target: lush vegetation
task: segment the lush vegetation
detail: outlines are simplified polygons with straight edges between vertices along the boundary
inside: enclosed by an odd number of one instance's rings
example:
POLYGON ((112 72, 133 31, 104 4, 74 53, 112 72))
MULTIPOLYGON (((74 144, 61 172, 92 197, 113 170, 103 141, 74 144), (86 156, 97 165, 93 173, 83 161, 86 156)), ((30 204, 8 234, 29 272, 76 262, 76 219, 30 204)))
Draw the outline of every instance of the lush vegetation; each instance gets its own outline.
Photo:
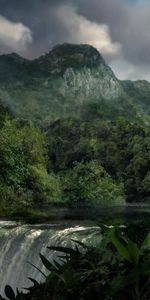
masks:
POLYGON ((0 206, 0 216, 29 216, 29 219, 38 219, 41 211, 42 218, 48 218, 50 205, 69 206, 123 205, 127 202, 139 202, 150 203, 150 141, 149 112, 148 107, 150 90, 149 83, 144 81, 134 82, 127 81, 122 82, 117 79, 100 54, 95 48, 87 45, 79 45, 63 44, 56 47, 46 55, 32 61, 28 61, 15 54, 4 55, 0 56, 0 96, 2 100, 0 107, 0 190, 1 197, 0 206), (3 104, 8 105, 9 109, 3 104))
MULTIPOLYGON (((87 119, 88 118, 70 118, 62 119, 52 122, 48 127, 40 127, 30 121, 20 120, 13 117, 9 110, 1 106, 0 143, 0 191, 1 195, 0 210, 0 216, 19 216, 34 215, 35 219, 39 217, 39 210, 55 205, 72 207, 104 205, 122 205, 126 202, 139 202, 150 203, 150 128, 139 120, 129 121, 122 117, 112 120, 108 120, 107 117, 101 119, 96 117, 87 119)), ((47 216, 42 212, 42 218, 47 216)))
MULTIPOLYGON (((65 45, 54 47, 51 52, 33 61, 29 61, 14 54, 0 56, 0 96, 3 100, 0 105, 0 217, 24 218, 28 221, 48 220, 53 217, 52 208, 56 208, 59 218, 58 207, 81 208, 95 208, 105 206, 122 206, 127 203, 140 202, 150 205, 150 113, 149 106, 150 84, 144 81, 134 82, 127 81, 121 82, 115 76, 96 49, 87 45, 65 45)), ((50 273, 46 276, 43 285, 30 278, 33 284, 27 295, 17 291, 16 297, 11 287, 6 286, 5 292, 8 299, 13 300, 47 299, 68 300, 72 299, 87 300, 95 299, 112 300, 150 300, 150 234, 146 231, 142 224, 125 228, 104 230, 102 240, 97 247, 91 247, 74 240, 74 248, 50 247, 50 251, 58 251, 62 254, 57 262, 50 263, 46 258, 40 255, 41 260, 50 273)), ((146 230, 150 231, 149 225, 146 230)))
POLYGON ((28 290, 27 294, 17 291, 17 295, 15 296, 14 292, 10 286, 6 286, 5 291, 6 296, 11 300, 22 300, 35 299, 48 300, 46 299, 63 300, 78 299, 89 300, 93 299, 96 300, 100 299, 107 300, 150 300, 150 292, 149 288, 150 280, 150 233, 147 234, 143 241, 143 229, 140 224, 137 224, 138 228, 138 236, 133 234, 137 228, 132 225, 132 231, 128 228, 123 228, 117 227, 109 228, 103 227, 103 237, 97 246, 88 246, 78 241, 73 241, 74 245, 73 248, 61 247, 48 247, 50 251, 58 251, 58 260, 51 262, 41 254, 40 255, 42 262, 48 271, 48 275, 43 275, 45 278, 45 283, 38 283, 35 279, 31 278, 32 286, 28 290), (128 229, 132 238, 132 239, 127 235, 128 229))
MULTIPOLYGON (((149 152, 150 132, 149 128, 144 125, 140 122, 130 122, 122 118, 120 118, 115 121, 102 120, 84 121, 72 119, 63 120, 55 122, 47 131, 48 149, 48 160, 49 171, 52 167, 59 174, 64 174, 68 173, 70 178, 75 177, 76 172, 80 172, 80 176, 86 181, 84 174, 86 168, 88 174, 89 168, 94 168, 96 173, 101 171, 96 170, 99 163, 99 168, 103 168, 106 187, 109 180, 109 187, 119 191, 121 191, 127 201, 149 201, 149 152), (112 182, 116 184, 115 188, 110 182, 110 175, 112 182), (68 172, 71 168, 70 175, 68 172)), ((78 176, 78 178, 81 184, 83 180, 78 176)), ((79 184, 78 179, 76 181, 78 186, 79 184)), ((90 172, 94 179, 94 174, 90 172)), ((75 178, 71 181, 75 183, 75 178)), ((96 192, 96 187, 92 189, 96 192)))

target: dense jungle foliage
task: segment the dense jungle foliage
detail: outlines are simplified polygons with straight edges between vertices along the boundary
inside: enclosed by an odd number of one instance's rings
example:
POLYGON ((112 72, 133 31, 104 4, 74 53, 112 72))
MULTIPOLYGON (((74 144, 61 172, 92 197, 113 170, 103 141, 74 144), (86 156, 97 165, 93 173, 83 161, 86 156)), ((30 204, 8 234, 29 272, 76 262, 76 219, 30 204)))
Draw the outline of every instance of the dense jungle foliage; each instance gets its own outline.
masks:
POLYGON ((0 212, 0 216, 7 216, 25 214, 33 212, 38 214, 38 209, 52 205, 68 206, 101 205, 121 205, 127 202, 139 202, 150 203, 150 128, 139 120, 130 121, 122 117, 111 120, 104 118, 72 118, 60 119, 53 122, 48 126, 42 127, 29 121, 16 119, 8 110, 1 105, 0 110, 0 170, 0 191, 1 195, 0 212))

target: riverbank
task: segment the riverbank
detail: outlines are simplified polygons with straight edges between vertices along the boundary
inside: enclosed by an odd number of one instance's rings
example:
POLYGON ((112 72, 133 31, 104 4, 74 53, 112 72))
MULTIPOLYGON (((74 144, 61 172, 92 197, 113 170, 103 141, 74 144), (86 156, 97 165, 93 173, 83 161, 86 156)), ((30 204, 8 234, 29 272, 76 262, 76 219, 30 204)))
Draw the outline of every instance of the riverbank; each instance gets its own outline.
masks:
POLYGON ((1 214, 0 217, 1 220, 5 220, 20 221, 24 223, 32 223, 30 224, 39 223, 43 223, 67 220, 69 221, 74 220, 96 220, 100 218, 126 218, 137 219, 142 217, 140 216, 147 217, 150 215, 150 205, 145 204, 141 203, 134 203, 132 204, 128 204, 121 206, 95 206, 89 207, 85 206, 75 207, 70 207, 50 206, 31 209, 27 208, 10 211, 4 214, 1 214))

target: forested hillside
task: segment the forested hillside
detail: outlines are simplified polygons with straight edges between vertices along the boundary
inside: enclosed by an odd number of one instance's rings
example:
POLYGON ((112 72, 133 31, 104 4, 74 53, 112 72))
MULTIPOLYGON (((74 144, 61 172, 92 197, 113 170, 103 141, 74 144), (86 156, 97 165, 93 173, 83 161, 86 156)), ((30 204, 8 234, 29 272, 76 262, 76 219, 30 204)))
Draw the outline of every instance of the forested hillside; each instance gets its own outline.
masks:
POLYGON ((24 209, 34 209, 46 205, 52 204, 72 206, 93 205, 122 205, 126 201, 131 202, 140 201, 149 202, 150 176, 149 166, 150 162, 150 129, 139 122, 132 123, 122 118, 120 118, 114 121, 97 119, 88 121, 73 118, 56 121, 47 128, 41 129, 29 122, 10 118, 6 113, 6 118, 1 126, 0 133, 0 165, 1 171, 0 180, 1 202, 1 214, 4 215, 8 211, 12 214, 24 209))
POLYGON ((64 44, 56 47, 48 54, 34 61, 28 61, 15 54, 0 56, 0 94, 1 98, 0 111, 0 191, 1 195, 0 210, 0 215, 18 215, 22 212, 46 207, 53 204, 63 206, 123 205, 127 202, 139 202, 150 203, 150 137, 149 114, 149 82, 121 82, 115 76, 96 49, 87 45, 80 46, 64 44))
POLYGON ((113 72, 105 62, 100 53, 94 47, 86 45, 62 44, 55 47, 48 53, 32 61, 25 59, 14 53, 0 56, 0 97, 5 105, 8 105, 17 117, 28 119, 39 123, 46 124, 59 118, 72 117, 86 118, 93 117, 98 117, 103 118, 103 116, 113 119, 117 116, 124 116, 130 120, 137 117, 149 119, 149 108, 148 110, 150 89, 149 83, 141 82, 122 82, 118 80, 113 72))

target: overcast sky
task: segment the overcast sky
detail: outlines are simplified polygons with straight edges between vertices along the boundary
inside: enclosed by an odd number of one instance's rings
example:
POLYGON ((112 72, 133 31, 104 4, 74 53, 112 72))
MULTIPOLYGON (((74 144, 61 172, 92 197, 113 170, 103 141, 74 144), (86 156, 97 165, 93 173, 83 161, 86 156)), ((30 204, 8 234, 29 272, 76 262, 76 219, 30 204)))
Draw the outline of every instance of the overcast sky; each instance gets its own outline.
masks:
POLYGON ((78 43, 87 43, 96 47, 104 57, 107 63, 111 66, 118 78, 123 79, 146 79, 150 81, 150 0, 24 0, 0 0, 0 53, 16 52, 26 57, 31 58, 36 57, 48 51, 56 44, 65 42, 78 43))

